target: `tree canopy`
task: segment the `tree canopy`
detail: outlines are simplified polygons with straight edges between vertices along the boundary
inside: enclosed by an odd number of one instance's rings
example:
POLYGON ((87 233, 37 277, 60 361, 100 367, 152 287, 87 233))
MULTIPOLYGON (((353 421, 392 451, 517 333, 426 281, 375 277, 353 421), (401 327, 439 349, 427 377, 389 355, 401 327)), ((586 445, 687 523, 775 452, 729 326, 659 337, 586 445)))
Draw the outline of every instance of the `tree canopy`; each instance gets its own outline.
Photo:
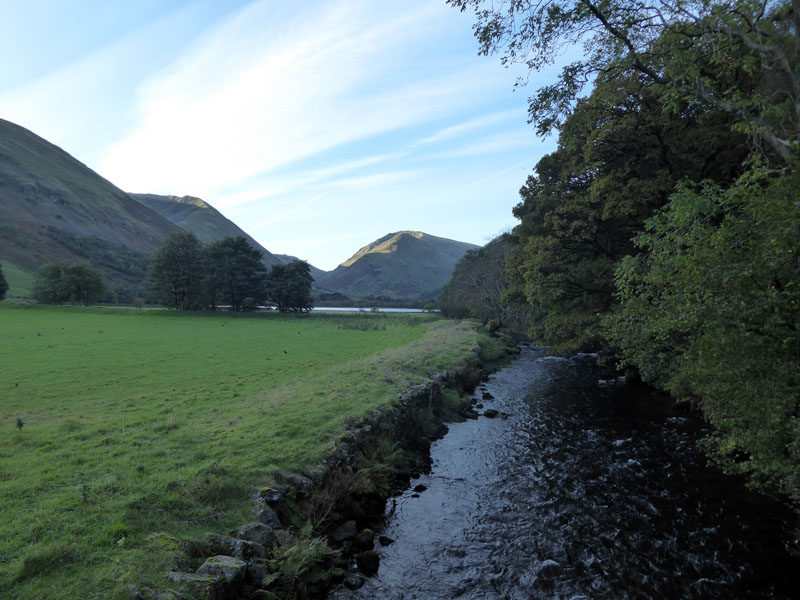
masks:
POLYGON ((0 300, 5 299, 6 294, 9 288, 9 286, 3 271, 1 263, 0 265, 0 300))
POLYGON ((310 266, 306 261, 295 260, 285 264, 272 265, 269 281, 269 298, 276 303, 278 310, 282 312, 299 312, 311 310, 313 306, 313 300, 311 296, 311 286, 313 279, 310 273, 310 266))
POLYGON ((537 90, 530 99, 529 115, 540 134, 559 131, 558 149, 542 159, 524 185, 506 260, 505 302, 526 302, 529 306, 528 334, 555 352, 602 347, 617 354, 620 367, 636 367, 644 379, 699 407, 715 429, 704 444, 727 470, 748 475, 753 486, 789 494, 800 507, 800 343, 800 206, 798 168, 800 149, 800 0, 761 2, 749 0, 667 0, 653 4, 611 0, 447 0, 458 8, 476 10, 475 31, 482 53, 502 52, 504 62, 521 61, 534 70, 554 62, 566 45, 584 43, 584 57, 564 68, 557 83, 537 90))
POLYGON ((152 290, 158 302, 165 306, 182 310, 197 308, 203 304, 202 289, 202 280, 204 276, 202 246, 197 237, 191 232, 182 231, 171 234, 152 256, 149 272, 149 278, 152 284, 152 290))
POLYGON ((313 307, 310 267, 307 262, 295 260, 287 264, 274 265, 269 275, 262 261, 262 252, 251 246, 245 237, 228 237, 203 245, 191 232, 180 232, 171 235, 154 254, 150 269, 150 277, 155 298, 163 305, 180 310, 193 310, 226 308, 233 311, 251 311, 272 301, 283 311, 308 310, 313 307))
POLYGON ((791 148, 800 131, 800 0, 769 2, 765 0, 663 0, 654 4, 620 0, 446 0, 463 11, 472 8, 476 17, 474 29, 482 54, 502 53, 503 63, 522 62, 534 71, 555 63, 568 47, 583 44, 583 57, 563 67, 557 83, 538 89, 530 98, 529 115, 541 135, 559 128, 585 87, 598 75, 610 79, 634 73, 649 84, 659 85, 665 106, 689 99, 700 100, 738 118, 751 134, 760 138, 786 163, 794 160, 791 148), (730 85, 729 75, 735 75, 739 85, 730 85), (781 94, 775 94, 775 84, 781 88, 781 94))
POLYGON ((66 302, 80 303, 87 306, 101 298, 105 292, 105 286, 101 273, 87 261, 80 261, 70 265, 56 262, 43 264, 37 272, 34 282, 33 291, 33 296, 39 303, 54 304, 60 304, 66 302))

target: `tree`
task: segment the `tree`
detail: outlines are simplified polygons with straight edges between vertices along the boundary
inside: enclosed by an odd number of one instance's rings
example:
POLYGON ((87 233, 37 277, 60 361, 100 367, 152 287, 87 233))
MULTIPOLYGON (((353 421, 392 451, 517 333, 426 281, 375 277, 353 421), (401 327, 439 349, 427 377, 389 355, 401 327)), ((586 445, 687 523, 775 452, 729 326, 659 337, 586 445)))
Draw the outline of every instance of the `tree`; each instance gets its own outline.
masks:
POLYGON ((206 293, 210 298, 212 308, 216 308, 219 303, 228 305, 232 311, 242 311, 253 310, 267 301, 267 271, 261 260, 261 251, 252 247, 245 237, 227 237, 207 245, 205 252, 206 270, 205 287, 206 293))
POLYGON ((201 284, 204 276, 203 252, 201 243, 193 233, 184 231, 171 234, 153 255, 148 276, 152 284, 152 289, 157 299, 162 305, 180 310, 196 309, 202 306, 203 301, 201 284))
POLYGON ((297 312, 308 311, 313 308, 313 300, 311 296, 311 286, 313 279, 310 273, 310 266, 306 261, 294 260, 286 264, 277 264, 272 266, 269 281, 269 298, 276 303, 279 311, 284 312, 297 312))
POLYGON ((9 286, 4 274, 1 263, 0 266, 0 300, 4 299, 8 290, 9 286))
POLYGON ((485 323, 494 319, 504 326, 524 333, 527 328, 527 307, 526 303, 512 302, 508 294, 508 281, 505 270, 505 259, 511 247, 510 236, 502 235, 487 243, 483 248, 468 251, 456 265, 450 280, 446 285, 439 299, 439 308, 445 316, 453 318, 476 318, 485 323))
POLYGON ((778 174, 756 167, 727 189, 709 182, 699 186, 682 185, 668 206, 647 222, 646 230, 635 239, 641 253, 621 261, 616 273, 621 307, 603 321, 609 338, 620 347, 623 361, 637 366, 645 380, 671 392, 674 396, 696 402, 715 428, 707 445, 727 470, 748 475, 755 484, 789 494, 800 504, 800 380, 797 369, 800 357, 800 176, 797 172, 778 174))
POLYGON ((96 269, 87 261, 81 261, 67 267, 63 270, 62 281, 63 290, 69 300, 75 303, 80 303, 86 306, 100 298, 105 293, 105 285, 101 273, 96 269))
POLYGON ((63 263, 51 262, 43 265, 39 268, 35 277, 32 292, 34 299, 43 304, 60 304, 69 300, 69 295, 64 284, 64 274, 66 267, 63 263))
POLYGON ((695 100, 705 102, 735 117, 787 164, 795 159, 791 149, 800 137, 800 0, 663 0, 654 4, 618 0, 492 0, 446 0, 463 11, 472 7, 477 18, 474 30, 482 54, 503 52, 502 63, 522 62, 533 71, 554 63, 565 48, 583 42, 584 57, 564 67, 556 84, 539 88, 529 100, 529 116, 541 135, 560 127, 586 84, 599 74, 610 79, 635 73, 648 83, 659 87, 665 107, 677 101, 695 100), (732 75, 737 85, 730 85, 732 75))
POLYGON ((530 335, 536 340, 549 345, 556 351, 595 349, 603 343, 598 318, 614 304, 614 269, 617 261, 634 250, 632 239, 641 229, 645 220, 668 201, 676 183, 683 177, 712 179, 726 182, 737 176, 747 151, 742 135, 730 132, 731 117, 699 102, 681 106, 679 119, 664 113, 653 88, 644 84, 640 78, 631 76, 611 81, 601 80, 590 97, 580 101, 563 125, 557 150, 540 161, 520 192, 522 200, 513 211, 520 222, 511 235, 513 246, 507 257, 508 300, 527 301, 531 306, 530 335))

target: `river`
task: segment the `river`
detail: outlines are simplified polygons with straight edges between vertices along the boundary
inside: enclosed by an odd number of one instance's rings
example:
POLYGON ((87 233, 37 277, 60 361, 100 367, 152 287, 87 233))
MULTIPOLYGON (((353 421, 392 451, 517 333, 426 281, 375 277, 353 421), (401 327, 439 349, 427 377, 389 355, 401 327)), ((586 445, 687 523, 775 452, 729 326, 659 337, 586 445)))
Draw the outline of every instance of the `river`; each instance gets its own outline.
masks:
POLYGON ((342 587, 331 592, 331 599, 503 599, 738 598, 800 598, 800 561, 787 554, 783 546, 796 524, 785 507, 745 490, 740 480, 724 476, 708 466, 694 443, 704 432, 702 423, 671 408, 667 400, 654 396, 643 386, 628 386, 597 367, 591 355, 565 359, 545 356, 542 350, 525 348, 517 360, 492 376, 475 394, 483 408, 498 410, 501 416, 451 424, 449 434, 432 445, 432 470, 411 482, 411 488, 388 503, 387 516, 377 532, 394 543, 376 548, 381 557, 380 572, 356 592, 342 587))

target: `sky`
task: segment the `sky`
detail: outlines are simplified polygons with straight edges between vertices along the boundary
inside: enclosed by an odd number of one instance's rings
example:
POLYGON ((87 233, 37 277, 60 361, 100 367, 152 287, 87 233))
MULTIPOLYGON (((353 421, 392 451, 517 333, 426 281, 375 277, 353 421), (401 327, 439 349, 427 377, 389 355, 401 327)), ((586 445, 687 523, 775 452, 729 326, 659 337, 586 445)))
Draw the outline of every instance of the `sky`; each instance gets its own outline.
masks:
POLYGON ((441 0, 296 0, 0 0, 0 117, 23 126, 60 147, 127 192, 200 196, 274 253, 295 255, 324 270, 333 269, 363 246, 390 232, 412 230, 481 245, 516 224, 511 211, 519 201, 518 191, 538 160, 555 149, 555 138, 539 139, 527 121, 527 97, 540 85, 553 81, 555 71, 532 75, 528 87, 514 90, 514 81, 526 71, 503 68, 497 56, 478 56, 472 14, 459 12, 441 0))

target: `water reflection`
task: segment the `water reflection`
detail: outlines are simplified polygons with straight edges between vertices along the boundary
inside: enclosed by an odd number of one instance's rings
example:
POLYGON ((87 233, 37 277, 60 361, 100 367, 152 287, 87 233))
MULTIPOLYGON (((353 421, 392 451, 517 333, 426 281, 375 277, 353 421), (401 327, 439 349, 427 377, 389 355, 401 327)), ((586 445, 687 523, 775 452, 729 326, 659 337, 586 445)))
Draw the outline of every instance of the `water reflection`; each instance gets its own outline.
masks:
POLYGON ((454 424, 446 437, 433 445, 433 472, 411 483, 428 487, 421 495, 409 490, 390 503, 391 516, 379 532, 396 542, 379 550, 382 560, 379 574, 357 591, 338 589, 332 598, 432 599, 437 598, 791 598, 800 587, 800 564, 784 553, 782 541, 790 514, 760 497, 745 492, 739 483, 710 470, 695 449, 700 423, 668 410, 654 398, 644 398, 645 390, 626 386, 596 368, 592 356, 563 359, 545 357, 541 351, 526 349, 517 361, 491 378, 486 387, 494 399, 480 402, 509 416, 454 424))

